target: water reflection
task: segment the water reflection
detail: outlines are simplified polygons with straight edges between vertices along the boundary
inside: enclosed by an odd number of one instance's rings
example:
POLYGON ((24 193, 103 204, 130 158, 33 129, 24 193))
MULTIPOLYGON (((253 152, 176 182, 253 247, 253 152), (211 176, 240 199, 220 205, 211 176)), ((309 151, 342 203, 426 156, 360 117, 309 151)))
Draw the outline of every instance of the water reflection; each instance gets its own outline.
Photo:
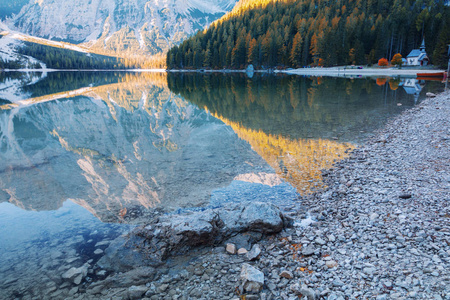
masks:
POLYGON ((414 97, 414 101, 416 102, 418 101, 423 88, 424 88, 425 84, 425 80, 410 79, 406 79, 399 84, 404 90, 407 94, 412 96, 414 97))
MULTIPOLYGON (((105 222, 117 222, 132 221, 140 209, 162 209, 166 211, 209 205, 211 194, 219 190, 214 196, 216 205, 220 205, 220 189, 226 189, 234 179, 243 174, 274 173, 272 168, 224 123, 169 91, 163 74, 152 74, 138 75, 126 74, 111 84, 87 87, 15 101, 0 113, 0 171, 2 175, 0 182, 0 201, 7 201, 27 210, 54 210, 59 208, 67 198, 80 205, 105 222)), ((283 196, 288 200, 296 198, 296 192, 289 186, 284 186, 283 196)), ((252 198, 258 199, 257 193, 271 187, 259 184, 252 198)), ((227 194, 227 198, 236 191, 231 189, 227 194)))
POLYGON ((245 128, 236 123, 224 119, 219 117, 221 120, 230 125, 240 138, 246 140, 259 155, 275 170, 277 175, 288 182, 297 189, 300 194, 307 194, 324 187, 321 174, 322 170, 331 168, 336 161, 346 158, 355 145, 348 143, 343 143, 322 139, 298 139, 294 140, 278 135, 267 134, 260 130, 254 130, 245 128))
MULTIPOLYGON (((154 73, 69 73, 24 74, 1 78, 3 105, 0 114, 0 202, 8 202, 27 210, 57 210, 67 198, 80 205, 105 222, 130 222, 135 220, 142 209, 160 209, 167 211, 211 205, 218 206, 228 201, 268 199, 284 203, 296 198, 296 191, 305 194, 322 187, 320 170, 347 156, 350 149, 393 115, 414 104, 417 97, 407 95, 410 82, 391 79, 372 79, 310 78, 294 76, 262 76, 194 74, 172 74, 154 73)), ((415 95, 425 92, 426 86, 415 84, 421 88, 415 95)))
MULTIPOLYGON (((403 110, 405 107, 398 107, 398 103, 408 106, 414 105, 414 98, 409 96, 404 90, 397 87, 410 79, 368 78, 357 79, 290 76, 256 76, 251 79, 245 76, 209 74, 176 74, 169 73, 168 78, 169 88, 175 93, 180 95, 195 104, 246 128, 256 130, 261 130, 267 134, 281 135, 292 139, 305 138, 319 138, 359 143, 367 137, 362 131, 369 133, 383 125, 387 119, 403 110)), ((430 82, 420 94, 424 96, 428 88, 434 91, 442 84, 430 82)))
POLYGON ((246 75, 188 74, 168 74, 169 88, 175 93, 179 94, 198 106, 203 107, 226 124, 230 125, 240 138, 247 141, 252 147, 276 172, 279 176, 298 189, 300 194, 306 194, 323 187, 321 170, 331 168, 335 161, 345 158, 353 148, 375 130, 381 127, 387 119, 415 103, 424 85, 410 98, 408 87, 415 79, 369 78, 352 80, 341 78, 304 77, 294 76, 257 76, 249 79, 246 75), (406 90, 397 90, 401 86, 406 90))

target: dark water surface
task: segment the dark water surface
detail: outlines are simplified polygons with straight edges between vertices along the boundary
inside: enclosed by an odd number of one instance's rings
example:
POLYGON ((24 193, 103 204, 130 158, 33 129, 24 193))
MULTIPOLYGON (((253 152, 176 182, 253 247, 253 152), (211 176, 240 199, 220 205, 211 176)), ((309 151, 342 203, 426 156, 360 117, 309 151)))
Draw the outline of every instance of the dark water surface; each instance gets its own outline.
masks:
POLYGON ((108 276, 97 267, 96 263, 111 240, 138 224, 142 224, 155 213, 174 213, 186 210, 200 210, 205 207, 219 207, 229 202, 248 201, 269 201, 281 206, 299 205, 299 197, 322 187, 320 169, 332 167, 334 161, 345 158, 351 150, 385 124, 388 119, 419 102, 427 91, 437 92, 444 87, 440 82, 425 82, 412 79, 354 79, 287 76, 256 76, 250 79, 244 75, 93 72, 59 73, 0 73, 0 298, 65 298, 81 293, 94 280, 108 276), (62 276, 68 269, 82 267, 88 270, 78 285, 62 276))

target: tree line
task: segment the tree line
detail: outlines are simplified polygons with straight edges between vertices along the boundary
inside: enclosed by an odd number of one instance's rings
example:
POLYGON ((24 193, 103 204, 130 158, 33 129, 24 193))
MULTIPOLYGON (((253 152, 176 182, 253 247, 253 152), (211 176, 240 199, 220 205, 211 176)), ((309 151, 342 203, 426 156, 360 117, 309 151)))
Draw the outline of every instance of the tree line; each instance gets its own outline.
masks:
MULTIPOLYGON (((24 42, 24 46, 18 49, 19 54, 30 56, 46 64, 47 68, 58 69, 75 69, 79 70, 96 69, 124 69, 145 68, 149 69, 156 68, 165 68, 165 55, 160 53, 152 56, 136 55, 131 55, 122 57, 118 57, 91 53, 84 53, 68 49, 55 47, 29 42, 24 42)), ((24 66, 18 62, 13 62, 3 63, 0 59, 0 69, 8 68, 12 69, 20 68, 24 66)), ((35 68, 40 68, 40 65, 36 65, 35 68)))
POLYGON ((47 68, 58 69, 112 69, 119 68, 123 66, 122 62, 118 58, 94 54, 89 54, 62 48, 53 47, 35 43, 25 42, 23 47, 18 49, 19 54, 30 56, 46 64, 47 68))
POLYGON ((447 44, 450 44, 450 7, 446 6, 444 0, 332 0, 246 0, 231 12, 205 30, 201 31, 178 46, 173 47, 167 54, 167 68, 172 69, 193 69, 206 68, 217 69, 228 68, 241 69, 250 64, 261 69, 278 67, 329 66, 353 64, 375 64, 383 56, 390 61, 397 52, 406 57, 411 50, 419 47, 424 36, 428 54, 435 65, 445 66, 447 62, 447 44))

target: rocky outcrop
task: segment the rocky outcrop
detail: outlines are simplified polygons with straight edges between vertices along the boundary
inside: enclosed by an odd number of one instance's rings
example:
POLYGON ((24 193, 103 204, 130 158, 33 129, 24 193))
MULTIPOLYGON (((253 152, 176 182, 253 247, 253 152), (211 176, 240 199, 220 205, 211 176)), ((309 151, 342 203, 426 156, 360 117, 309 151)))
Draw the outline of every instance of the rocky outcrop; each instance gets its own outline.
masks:
POLYGON ((237 1, 233 0, 170 1, 140 0, 135 1, 125 0, 82 0, 76 1, 40 0, 38 1, 30 1, 9 22, 9 26, 22 32, 35 36, 72 42, 88 42, 97 47, 103 47, 105 50, 152 54, 166 50, 206 26, 232 9, 237 1))
POLYGON ((264 234, 271 234, 279 232, 289 223, 289 219, 283 215, 279 208, 271 204, 258 202, 251 202, 234 205, 218 209, 214 209, 182 215, 165 215, 152 224, 136 228, 128 236, 119 238, 112 243, 99 263, 100 267, 111 270, 120 271, 132 269, 136 265, 147 265, 155 267, 161 264, 169 255, 185 253, 193 247, 208 245, 218 245, 227 239, 240 233, 247 232, 258 233, 253 236, 253 243, 264 234))

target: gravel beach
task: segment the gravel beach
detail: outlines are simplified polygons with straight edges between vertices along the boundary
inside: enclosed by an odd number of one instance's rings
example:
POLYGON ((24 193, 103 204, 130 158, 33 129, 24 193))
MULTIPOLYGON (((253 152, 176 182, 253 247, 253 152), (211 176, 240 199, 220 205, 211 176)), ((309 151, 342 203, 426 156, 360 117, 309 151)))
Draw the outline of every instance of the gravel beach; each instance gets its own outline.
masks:
POLYGON ((105 298, 136 299, 334 299, 450 299, 450 93, 446 92, 434 98, 429 98, 414 108, 393 119, 367 143, 354 151, 349 158, 336 164, 332 170, 324 170, 323 176, 328 188, 321 192, 302 199, 302 207, 293 207, 286 215, 293 219, 293 226, 284 229, 281 233, 267 237, 256 244, 251 244, 245 234, 219 247, 199 249, 191 252, 189 258, 170 259, 163 268, 135 270, 92 284, 78 299, 105 298))

